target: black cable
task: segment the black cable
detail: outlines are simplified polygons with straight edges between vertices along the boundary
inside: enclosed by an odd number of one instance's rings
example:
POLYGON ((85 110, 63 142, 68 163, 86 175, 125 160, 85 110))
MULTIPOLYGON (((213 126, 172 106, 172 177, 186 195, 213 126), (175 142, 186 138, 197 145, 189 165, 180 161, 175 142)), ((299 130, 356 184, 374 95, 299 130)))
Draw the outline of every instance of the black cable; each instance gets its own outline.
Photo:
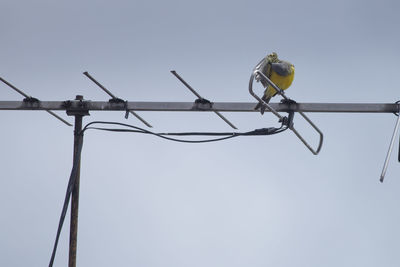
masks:
POLYGON ((288 129, 287 125, 283 121, 280 128, 273 128, 275 127, 257 129, 252 131, 246 132, 191 132, 169 133, 157 133, 135 126, 127 124, 116 122, 94 121, 87 124, 81 131, 85 131, 91 129, 106 131, 117 132, 127 132, 148 134, 172 141, 188 143, 200 143, 220 141, 240 136, 251 136, 270 135, 279 133, 284 131, 288 129), (221 138, 200 140, 189 140, 166 137, 171 135, 178 136, 226 136, 221 138), (95 124, 116 125, 131 128, 131 129, 108 128, 100 127, 93 127, 89 126, 95 124))
POLYGON ((84 130, 88 130, 90 129, 106 131, 117 132, 127 132, 138 133, 149 134, 157 136, 164 139, 177 142, 190 143, 202 143, 220 141, 228 139, 235 137, 237 137, 237 135, 232 135, 220 138, 203 140, 186 140, 167 137, 161 134, 150 132, 144 132, 136 130, 124 129, 103 128, 100 127, 88 127, 84 130))

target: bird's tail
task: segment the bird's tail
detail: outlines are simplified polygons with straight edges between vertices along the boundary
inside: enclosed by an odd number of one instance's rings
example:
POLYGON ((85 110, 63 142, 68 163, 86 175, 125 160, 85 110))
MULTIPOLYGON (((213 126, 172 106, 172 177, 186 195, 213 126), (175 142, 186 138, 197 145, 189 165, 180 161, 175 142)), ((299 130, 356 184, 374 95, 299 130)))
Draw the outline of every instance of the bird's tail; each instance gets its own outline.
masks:
MULTIPOLYGON (((260 103, 258 103, 255 108, 255 110, 258 110, 260 107, 260 111, 262 115, 264 114, 266 107, 260 103)), ((261 98, 265 103, 269 103, 269 102, 271 98, 271 96, 268 96, 268 97, 264 94, 265 95, 261 98)))

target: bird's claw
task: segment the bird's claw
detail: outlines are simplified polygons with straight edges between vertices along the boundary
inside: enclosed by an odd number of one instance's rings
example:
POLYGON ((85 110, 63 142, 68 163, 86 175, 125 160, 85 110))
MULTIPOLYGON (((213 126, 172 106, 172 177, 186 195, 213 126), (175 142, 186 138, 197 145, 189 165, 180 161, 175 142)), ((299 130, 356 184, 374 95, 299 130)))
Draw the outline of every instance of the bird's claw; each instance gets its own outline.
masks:
POLYGON ((262 104, 261 103, 260 111, 261 115, 263 115, 266 109, 266 105, 262 104))

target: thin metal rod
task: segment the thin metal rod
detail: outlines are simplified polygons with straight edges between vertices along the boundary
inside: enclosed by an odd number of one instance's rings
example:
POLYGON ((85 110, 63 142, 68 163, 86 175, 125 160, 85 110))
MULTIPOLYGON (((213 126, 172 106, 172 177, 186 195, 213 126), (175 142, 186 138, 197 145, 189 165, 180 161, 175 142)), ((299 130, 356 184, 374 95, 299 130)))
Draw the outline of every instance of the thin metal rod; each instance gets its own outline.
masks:
POLYGON ((147 127, 152 128, 152 125, 150 124, 135 112, 133 110, 129 110, 129 114, 130 113, 136 117, 138 119, 144 124, 145 124, 147 127))
POLYGON ((105 92, 114 99, 116 98, 118 98, 114 95, 107 89, 95 79, 87 72, 88 71, 82 73, 86 76, 92 81, 105 92))
POLYGON ((215 110, 213 110, 216 115, 217 115, 222 119, 230 126, 234 129, 236 129, 238 128, 234 125, 225 117, 219 112, 215 110))
MULTIPOLYGON (((19 89, 17 88, 13 85, 2 78, 0 76, 0 81, 1 81, 20 94, 26 98, 27 98, 31 97, 29 96, 19 89)), ((49 110, 46 110, 49 114, 53 116, 64 123, 69 126, 72 126, 72 124, 71 124, 53 112, 49 110)))
POLYGON ((400 163, 400 134, 399 136, 399 141, 398 154, 398 160, 400 163))
MULTIPOLYGON (((177 73, 175 70, 172 70, 171 73, 183 83, 194 95, 200 99, 205 99, 202 97, 179 75, 177 73)), ((211 110, 223 120, 231 127, 234 129, 237 129, 237 127, 232 123, 218 111, 211 107, 211 110)))
POLYGON ((71 126, 73 125, 71 124, 67 121, 62 118, 58 115, 52 111, 50 110, 46 110, 46 112, 47 112, 58 119, 66 124, 66 125, 71 126))
POLYGON ((2 78, 0 76, 0 80, 14 90, 25 97, 25 98, 29 98, 29 96, 22 91, 17 88, 2 78))
MULTIPOLYGON (((257 103, 253 102, 213 102, 213 109, 203 107, 199 109, 191 102, 161 102, 133 101, 126 103, 111 103, 107 101, 95 101, 83 100, 85 108, 90 111, 125 111, 126 109, 138 111, 197 112, 212 112, 216 111, 223 112, 255 112, 259 113, 259 111, 254 109, 257 103)), ((274 103, 268 103, 270 107, 279 112, 287 112, 289 111, 311 113, 395 113, 399 111, 400 104, 390 103, 298 103, 294 104, 274 103)), ((65 111, 67 108, 64 101, 42 101, 34 103, 30 103, 21 101, 0 101, 0 110, 52 110, 65 111)), ((76 102, 73 100, 69 102, 74 109, 78 109, 82 102, 76 102)), ((267 108, 264 112, 270 112, 267 108)))
MULTIPOLYGON (((105 92, 114 99, 116 99, 118 98, 114 95, 107 89, 94 78, 93 78, 87 71, 82 73, 89 78, 92 81, 105 92)), ((130 113, 133 115, 148 127, 151 128, 153 127, 145 120, 139 115, 132 110, 129 110, 129 114, 130 113)))
POLYGON ((200 99, 204 99, 187 83, 179 74, 176 74, 178 73, 174 70, 170 71, 173 75, 181 81, 190 91, 200 99))
POLYGON ((397 119, 396 123, 391 140, 387 154, 385 160, 382 172, 380 178, 380 182, 383 182, 387 169, 390 158, 393 148, 397 133, 398 133, 400 122, 400 114, 397 119))

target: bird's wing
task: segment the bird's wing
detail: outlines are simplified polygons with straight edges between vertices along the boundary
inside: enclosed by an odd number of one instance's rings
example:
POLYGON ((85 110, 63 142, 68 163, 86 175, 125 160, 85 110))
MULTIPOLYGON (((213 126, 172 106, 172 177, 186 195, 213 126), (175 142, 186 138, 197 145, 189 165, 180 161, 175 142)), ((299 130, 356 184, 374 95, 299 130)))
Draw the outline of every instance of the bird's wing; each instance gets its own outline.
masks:
MULTIPOLYGON (((269 61, 265 66, 263 70, 261 70, 263 74, 267 75, 265 76, 269 78, 271 77, 271 64, 269 61)), ((261 82, 264 87, 265 88, 269 86, 268 82, 263 78, 262 77, 261 82)))
MULTIPOLYGON (((268 57, 265 57, 256 67, 255 69, 260 71, 262 73, 269 78, 271 74, 271 64, 268 59, 268 57)), ((257 74, 256 74, 255 78, 258 82, 260 81, 264 87, 268 87, 268 83, 263 79, 261 75, 257 74)))

